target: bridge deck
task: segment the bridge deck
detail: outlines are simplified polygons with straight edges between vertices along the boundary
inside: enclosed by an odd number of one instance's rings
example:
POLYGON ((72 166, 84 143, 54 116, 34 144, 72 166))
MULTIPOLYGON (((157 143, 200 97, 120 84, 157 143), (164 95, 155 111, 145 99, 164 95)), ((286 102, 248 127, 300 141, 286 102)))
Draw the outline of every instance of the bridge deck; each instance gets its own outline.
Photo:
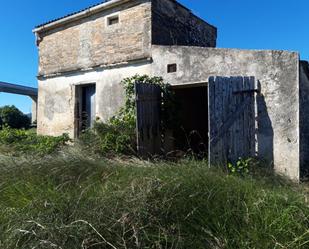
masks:
POLYGON ((23 95, 28 96, 33 98, 37 98, 38 94, 38 89, 36 88, 29 87, 20 85, 3 82, 0 81, 0 92, 4 92, 9 93, 23 95))

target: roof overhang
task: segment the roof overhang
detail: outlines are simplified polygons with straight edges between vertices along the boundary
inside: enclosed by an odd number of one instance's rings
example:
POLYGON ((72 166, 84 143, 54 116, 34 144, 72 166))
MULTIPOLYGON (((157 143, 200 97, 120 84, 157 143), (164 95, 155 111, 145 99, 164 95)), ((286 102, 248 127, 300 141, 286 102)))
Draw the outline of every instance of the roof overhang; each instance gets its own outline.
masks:
POLYGON ((50 30, 74 21, 87 17, 91 15, 99 12, 106 9, 111 8, 123 3, 128 2, 131 0, 111 0, 109 1, 84 10, 60 19, 51 22, 37 27, 33 29, 33 33, 38 33, 50 30))

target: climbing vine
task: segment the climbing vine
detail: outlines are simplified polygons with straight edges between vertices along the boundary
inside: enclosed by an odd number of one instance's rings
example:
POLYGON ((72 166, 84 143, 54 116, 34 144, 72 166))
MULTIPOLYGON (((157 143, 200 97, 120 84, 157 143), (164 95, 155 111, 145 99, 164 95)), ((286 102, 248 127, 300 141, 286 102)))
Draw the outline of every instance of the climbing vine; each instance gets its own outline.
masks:
POLYGON ((174 96, 172 91, 170 85, 164 82, 162 77, 151 77, 147 75, 136 75, 129 78, 125 78, 121 83, 124 88, 125 92, 125 102, 124 107, 121 108, 119 112, 116 116, 112 118, 112 121, 119 120, 117 121, 127 122, 135 125, 136 121, 136 112, 135 89, 135 83, 151 84, 155 84, 160 86, 162 93, 162 101, 161 105, 162 117, 163 125, 169 127, 172 125, 173 115, 171 114, 176 112, 174 110, 175 105, 174 96))
POLYGON ((161 113, 162 115, 162 129, 169 129, 176 125, 175 121, 177 116, 175 111, 176 107, 171 89, 169 84, 164 83, 162 77, 151 77, 147 75, 135 75, 135 76, 123 79, 121 83, 125 92, 125 100, 124 105, 115 116, 110 119, 107 123, 97 122, 94 127, 95 132, 99 137, 99 141, 100 151, 105 154, 107 153, 126 154, 131 154, 136 152, 136 112, 135 89, 135 83, 151 84, 155 84, 160 86, 162 93, 161 113))

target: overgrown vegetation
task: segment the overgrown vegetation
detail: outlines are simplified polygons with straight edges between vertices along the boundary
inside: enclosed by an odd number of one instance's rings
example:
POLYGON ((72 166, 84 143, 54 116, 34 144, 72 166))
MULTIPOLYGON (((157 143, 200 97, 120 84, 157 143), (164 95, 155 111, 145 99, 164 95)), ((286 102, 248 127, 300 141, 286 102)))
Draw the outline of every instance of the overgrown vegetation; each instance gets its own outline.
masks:
POLYGON ((35 130, 14 129, 8 127, 4 127, 0 132, 0 153, 4 154, 19 155, 26 153, 29 154, 46 155, 54 152, 61 148, 70 141, 69 137, 67 134, 57 137, 43 136, 37 135, 35 130))
POLYGON ((125 78, 121 83, 125 91, 125 101, 124 105, 117 114, 105 123, 98 121, 96 123, 93 130, 86 131, 81 137, 81 142, 85 145, 90 144, 98 152, 104 155, 117 155, 121 154, 130 155, 136 155, 136 113, 135 90, 135 82, 146 84, 155 84, 160 86, 162 91, 162 106, 161 106, 163 125, 166 128, 172 126, 176 116, 173 106, 173 95, 168 84, 164 83, 162 77, 150 77, 146 75, 136 75, 132 77, 125 78))
POLYGON ((208 248, 213 249, 288 248, 292 249, 309 248, 309 209, 307 200, 308 196, 301 187, 295 186, 275 177, 239 177, 208 169, 206 162, 184 161, 178 164, 164 163, 126 162, 94 161, 79 157, 69 157, 34 162, 7 160, 1 160, 0 177, 0 248, 10 249, 21 248, 69 249, 76 248, 92 249, 111 248, 179 248, 189 249, 208 248))
POLYGON ((88 151, 103 155, 131 155, 135 153, 135 100, 134 85, 136 81, 148 84, 160 84, 163 93, 162 110, 163 120, 162 129, 167 129, 176 124, 177 116, 169 114, 173 109, 173 97, 167 85, 159 78, 150 78, 146 76, 136 76, 122 81, 126 91, 126 103, 119 113, 105 124, 99 122, 95 124, 94 130, 85 132, 75 146, 63 147, 70 142, 68 135, 57 137, 37 136, 33 130, 17 129, 10 128, 7 122, 0 131, 0 248, 11 249, 70 249, 74 248, 91 249, 113 248, 126 249, 138 248, 167 249, 237 249, 304 249, 309 248, 309 190, 304 186, 295 185, 269 172, 265 173, 258 169, 252 159, 239 159, 238 163, 228 165, 227 170, 209 169, 206 161, 186 159, 177 163, 157 161, 152 163, 135 159, 123 162, 117 156, 110 160, 98 158, 88 151), (31 160, 26 155, 33 155, 31 160))
POLYGON ((230 173, 235 175, 244 176, 248 174, 249 174, 251 166, 252 168, 254 164, 253 160, 254 162, 253 158, 249 158, 245 159, 243 158, 239 158, 239 159, 235 164, 229 163, 228 163, 227 167, 230 173))

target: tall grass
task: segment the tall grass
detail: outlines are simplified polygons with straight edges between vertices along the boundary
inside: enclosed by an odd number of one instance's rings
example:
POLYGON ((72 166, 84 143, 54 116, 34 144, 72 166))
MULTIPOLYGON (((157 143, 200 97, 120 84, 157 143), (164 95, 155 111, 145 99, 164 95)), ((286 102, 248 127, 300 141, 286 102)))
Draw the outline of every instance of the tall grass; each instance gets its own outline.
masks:
POLYGON ((37 160, 37 161, 5 159, 0 160, 0 248, 8 249, 53 248, 71 249, 80 248, 88 249, 111 248, 194 248, 228 248, 232 249, 265 248, 309 248, 309 209, 307 200, 308 196, 300 186, 295 186, 279 178, 258 176, 241 178, 228 175, 221 171, 208 169, 205 162, 185 161, 178 164, 160 162, 155 164, 133 160, 129 162, 98 160, 94 160, 71 156, 37 160))

